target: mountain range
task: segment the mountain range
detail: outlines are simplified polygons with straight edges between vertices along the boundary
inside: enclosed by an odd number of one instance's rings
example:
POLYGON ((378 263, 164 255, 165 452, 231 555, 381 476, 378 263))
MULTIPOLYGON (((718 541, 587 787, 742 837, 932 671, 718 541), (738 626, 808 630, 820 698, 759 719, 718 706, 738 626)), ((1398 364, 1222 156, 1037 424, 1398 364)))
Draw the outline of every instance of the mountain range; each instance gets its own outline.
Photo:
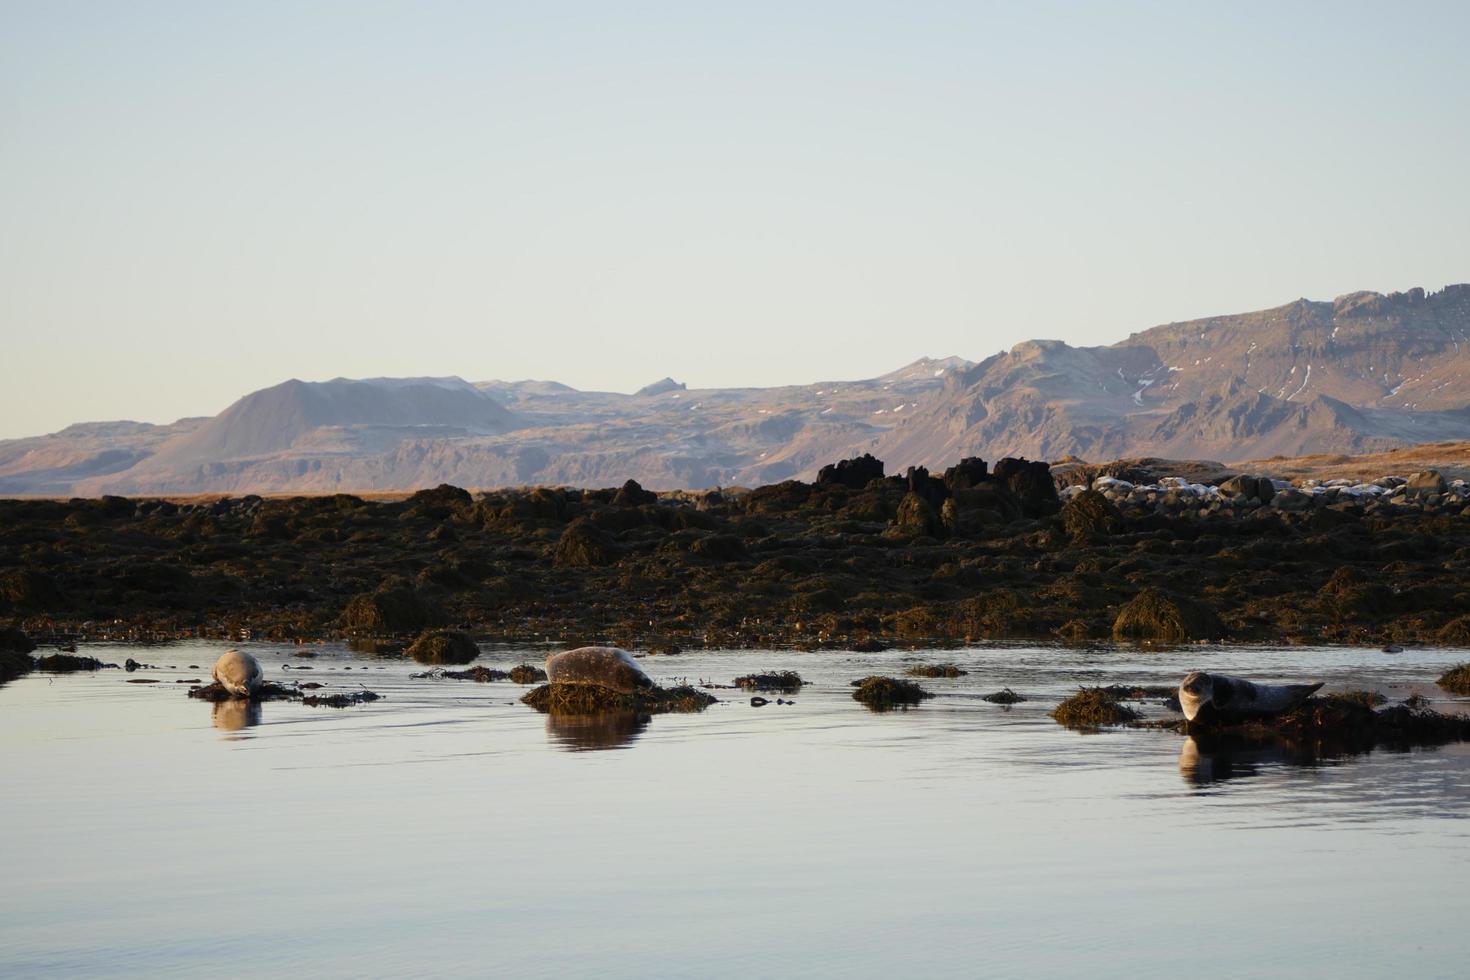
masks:
POLYGON ((1273 309, 1156 326, 1108 346, 1074 347, 1057 340, 1030 340, 980 361, 925 358, 877 378, 770 388, 692 389, 665 377, 633 394, 581 391, 551 381, 467 382, 455 377, 288 382, 246 395, 218 415, 159 425, 131 422, 84 422, 48 436, 0 441, 0 493, 62 495, 406 490, 443 483, 475 488, 525 484, 616 485, 630 478, 657 489, 761 484, 813 476, 824 463, 868 451, 887 462, 890 473, 918 464, 941 468, 964 456, 1104 459, 1136 455, 1239 460, 1277 455, 1378 452, 1416 443, 1470 438, 1470 285, 1453 285, 1438 292, 1352 293, 1328 302, 1300 300, 1273 309))

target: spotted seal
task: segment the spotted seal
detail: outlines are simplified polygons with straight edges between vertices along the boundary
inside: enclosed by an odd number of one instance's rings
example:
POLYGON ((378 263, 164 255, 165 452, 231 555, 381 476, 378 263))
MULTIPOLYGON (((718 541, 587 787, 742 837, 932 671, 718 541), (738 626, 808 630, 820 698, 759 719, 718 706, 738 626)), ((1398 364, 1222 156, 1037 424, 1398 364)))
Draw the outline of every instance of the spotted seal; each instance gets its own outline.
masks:
POLYGON ((257 693, 264 681, 263 671, 259 663, 253 655, 236 650, 229 650, 220 656, 213 667, 212 676, 226 691, 238 697, 250 697, 257 693))
POLYGON ((583 647, 547 656, 545 666, 548 682, 554 684, 577 684, 598 686, 624 694, 629 694, 655 687, 654 683, 643 671, 629 653, 617 647, 583 647))
POLYGON ((1297 706, 1313 693, 1322 687, 1323 683, 1287 685, 1270 685, 1258 684, 1239 678, 1196 671, 1189 674, 1182 681, 1178 691, 1181 709, 1188 720, 1204 722, 1236 720, 1249 717, 1274 716, 1297 706))

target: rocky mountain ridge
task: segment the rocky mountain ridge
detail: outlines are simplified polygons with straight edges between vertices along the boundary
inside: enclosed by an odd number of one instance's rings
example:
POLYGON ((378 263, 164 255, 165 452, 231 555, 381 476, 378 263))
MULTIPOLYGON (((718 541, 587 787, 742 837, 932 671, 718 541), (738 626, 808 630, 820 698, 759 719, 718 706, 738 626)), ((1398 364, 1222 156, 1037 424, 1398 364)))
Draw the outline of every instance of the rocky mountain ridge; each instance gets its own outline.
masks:
POLYGON ((693 389, 667 377, 631 394, 581 391, 548 381, 469 383, 457 378, 291 381, 247 395, 213 419, 186 419, 165 427, 123 422, 81 424, 48 436, 0 442, 0 494, 74 495, 216 492, 309 492, 399 490, 449 483, 472 488, 535 484, 611 486, 630 478, 655 489, 767 484, 793 478, 811 479, 825 462, 871 452, 899 471, 910 464, 940 467, 963 456, 1106 459, 1134 455, 1234 460, 1283 454, 1380 452, 1419 443, 1470 438, 1470 284, 1434 292, 1352 293, 1327 303, 1301 300, 1268 310, 1162 325, 1107 346, 1074 347, 1057 340, 1029 340, 979 362, 925 358, 874 379, 771 388, 693 389))

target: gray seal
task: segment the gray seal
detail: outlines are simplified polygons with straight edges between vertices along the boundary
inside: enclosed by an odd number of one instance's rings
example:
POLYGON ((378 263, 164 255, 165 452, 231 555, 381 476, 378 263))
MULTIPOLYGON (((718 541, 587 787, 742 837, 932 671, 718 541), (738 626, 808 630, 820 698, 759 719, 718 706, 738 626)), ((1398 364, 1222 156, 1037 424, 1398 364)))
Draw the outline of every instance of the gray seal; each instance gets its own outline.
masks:
POLYGON ((230 649, 220 656, 213 667, 212 676, 226 691, 238 697, 250 697, 257 693, 264 681, 262 668, 254 656, 248 653, 230 649))
POLYGON ((1277 715, 1297 706, 1322 687, 1323 683, 1284 685, 1265 685, 1230 676, 1195 671, 1188 674, 1182 681, 1178 691, 1181 709, 1188 720, 1206 723, 1277 715))
POLYGON ((629 653, 617 647, 583 647, 547 656, 545 666, 548 682, 552 684, 577 684, 599 686, 625 695, 654 688, 655 684, 643 671, 629 653))

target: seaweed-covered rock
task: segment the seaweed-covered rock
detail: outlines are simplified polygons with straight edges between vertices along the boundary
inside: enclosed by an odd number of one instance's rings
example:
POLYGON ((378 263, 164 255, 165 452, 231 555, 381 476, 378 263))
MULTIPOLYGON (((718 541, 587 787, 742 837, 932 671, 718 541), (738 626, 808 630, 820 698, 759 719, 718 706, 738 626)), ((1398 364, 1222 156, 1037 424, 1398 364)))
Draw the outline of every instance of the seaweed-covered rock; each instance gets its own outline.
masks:
POLYGON ((65 673, 85 671, 94 671, 117 666, 106 664, 95 658, 62 653, 58 653, 40 657, 36 663, 36 668, 44 672, 59 673, 65 673))
POLYGON ((547 680, 547 673, 542 669, 529 664, 520 664, 510 669, 508 673, 508 679, 517 684, 527 684, 540 683, 547 680))
POLYGON ((407 654, 418 662, 428 664, 468 664, 479 656, 479 649, 469 635, 460 631, 437 630, 424 632, 408 647, 407 654))
POLYGON ((218 682, 213 682, 207 685, 192 687, 187 692, 188 697, 214 703, 236 700, 252 701, 298 700, 303 696, 299 689, 267 681, 247 698, 233 693, 218 682))
POLYGON ((1438 686, 1451 693, 1459 695, 1470 695, 1470 663, 1456 666, 1439 677, 1437 681, 1438 686))
POLYGON ((994 469, 994 480, 1004 485, 1017 500, 1025 516, 1034 518, 1056 513, 1061 506, 1049 465, 1044 462, 1008 457, 996 462, 994 469))
POLYGON ((0 652, 10 652, 28 654, 36 649, 36 644, 23 630, 9 626, 2 626, 0 630, 0 652))
POLYGON ((874 675, 852 682, 856 689, 852 694, 853 699, 875 710, 914 705, 935 696, 914 682, 905 679, 874 675))
POLYGON ((607 534, 586 518, 578 518, 567 526, 554 547, 553 558, 555 564, 564 567, 595 567, 615 564, 621 556, 620 549, 607 534))
POLYGON ((1008 705, 1024 702, 1028 699, 1007 687, 997 692, 982 696, 981 700, 992 703, 1008 705))
POLYGON ((11 649, 0 648, 0 685, 35 669, 35 661, 26 653, 11 649))
POLYGON ((381 635, 402 633, 422 629, 433 624, 438 618, 437 609, 413 590, 401 588, 392 588, 359 595, 350 600, 340 619, 341 625, 350 632, 381 635))
POLYGON ((867 453, 861 456, 843 460, 821 467, 816 478, 816 485, 841 485, 856 489, 861 489, 874 479, 882 479, 884 475, 884 463, 867 453))
POLYGON ((943 482, 950 492, 971 488, 990 479, 987 461, 978 457, 965 457, 957 464, 946 469, 943 475, 943 482))
POLYGON ((1065 727, 1087 730, 1092 730, 1111 725, 1118 725, 1140 718, 1139 712, 1122 703, 1118 695, 1109 689, 1097 687, 1083 687, 1074 695, 1065 700, 1048 714, 1065 727))
POLYGON ((1457 647, 1470 647, 1470 615, 1462 615, 1452 620, 1440 629, 1436 635, 1437 639, 1444 644, 1457 647))
POLYGON ((1114 622, 1112 631, 1115 638, 1180 642, 1216 638, 1222 635, 1223 627, 1214 612, 1195 601, 1181 596, 1171 595, 1155 588, 1145 588, 1123 606, 1114 622))
POLYGON ((7 572, 0 576, 0 599, 22 609, 43 610, 55 608, 63 603, 63 597, 60 589, 51 577, 33 569, 23 568, 7 572))
POLYGON ((1062 507, 1060 516, 1064 529, 1073 536, 1085 538, 1095 534, 1110 535, 1119 533, 1123 527, 1123 519, 1119 509, 1099 491, 1089 489, 1075 496, 1062 507))
POLYGON ((793 671, 780 671, 778 672, 765 672, 741 676, 734 679, 733 684, 737 687, 750 690, 785 693, 798 692, 805 683, 798 673, 793 671))
POLYGON ((658 502, 657 494, 646 490, 635 480, 629 478, 614 496, 612 501, 615 506, 626 507, 637 507, 658 502))
POLYGON ((898 512, 891 530, 899 534, 917 536, 923 535, 936 536, 940 533, 942 526, 933 508, 927 500, 915 493, 909 492, 904 497, 898 508, 898 512))
POLYGON ((909 676, 928 678, 953 678, 963 676, 969 673, 952 663, 944 663, 942 664, 934 664, 918 665, 908 668, 906 672, 909 676))
POLYGON ((717 702, 717 698, 693 687, 683 686, 667 689, 657 687, 626 693, 594 685, 550 683, 536 688, 521 697, 522 702, 542 712, 569 715, 591 715, 606 712, 629 711, 646 714, 698 712, 717 702))

